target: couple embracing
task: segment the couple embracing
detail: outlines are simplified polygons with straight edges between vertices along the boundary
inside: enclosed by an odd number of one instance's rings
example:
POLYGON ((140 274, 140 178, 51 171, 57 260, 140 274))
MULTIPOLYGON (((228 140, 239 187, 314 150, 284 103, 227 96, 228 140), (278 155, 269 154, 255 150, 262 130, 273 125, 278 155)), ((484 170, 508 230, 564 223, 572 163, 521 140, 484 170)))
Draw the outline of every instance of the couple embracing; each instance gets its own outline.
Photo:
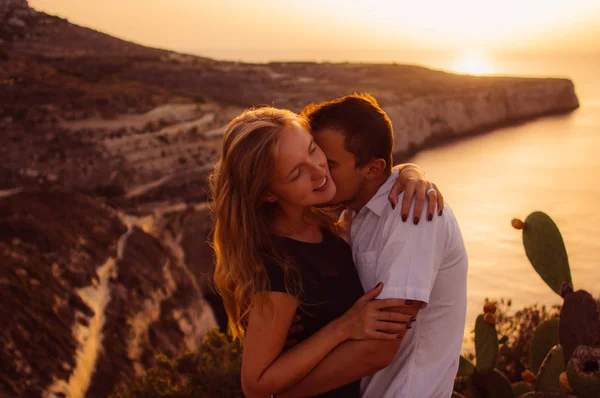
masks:
POLYGON ((228 125, 223 140, 221 156, 211 179, 215 218, 214 245, 216 256, 215 283, 228 314, 230 334, 243 344, 242 387, 247 397, 306 397, 425 398, 450 397, 457 369, 465 322, 467 259, 461 233, 452 211, 444 204, 440 193, 417 166, 409 164, 392 167, 393 134, 391 121, 372 96, 355 94, 320 104, 310 105, 299 115, 287 110, 265 107, 245 111, 228 125), (412 219, 406 220, 412 208, 412 219))

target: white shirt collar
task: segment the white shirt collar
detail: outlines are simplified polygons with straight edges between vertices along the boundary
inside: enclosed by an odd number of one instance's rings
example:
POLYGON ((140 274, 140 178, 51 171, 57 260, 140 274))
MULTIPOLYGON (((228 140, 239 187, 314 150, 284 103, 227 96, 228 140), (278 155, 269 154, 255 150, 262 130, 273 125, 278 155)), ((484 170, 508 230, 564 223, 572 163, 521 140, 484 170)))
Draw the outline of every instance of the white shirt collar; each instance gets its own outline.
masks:
POLYGON ((370 210, 378 216, 381 217, 386 207, 391 205, 388 199, 389 193, 392 187, 399 175, 399 171, 397 169, 392 171, 391 175, 387 179, 381 186, 376 193, 367 203, 364 207, 368 208, 370 210))

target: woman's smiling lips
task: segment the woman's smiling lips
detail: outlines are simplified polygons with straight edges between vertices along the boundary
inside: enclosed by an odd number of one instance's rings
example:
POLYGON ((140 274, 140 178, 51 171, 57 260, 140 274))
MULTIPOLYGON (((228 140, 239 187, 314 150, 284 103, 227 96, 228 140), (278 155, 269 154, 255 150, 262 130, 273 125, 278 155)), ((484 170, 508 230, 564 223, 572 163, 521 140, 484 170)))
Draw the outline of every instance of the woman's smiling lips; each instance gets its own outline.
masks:
POLYGON ((325 187, 327 184, 328 180, 329 180, 327 176, 326 175, 323 179, 323 180, 319 186, 316 188, 312 190, 318 192, 320 191, 323 191, 325 187))

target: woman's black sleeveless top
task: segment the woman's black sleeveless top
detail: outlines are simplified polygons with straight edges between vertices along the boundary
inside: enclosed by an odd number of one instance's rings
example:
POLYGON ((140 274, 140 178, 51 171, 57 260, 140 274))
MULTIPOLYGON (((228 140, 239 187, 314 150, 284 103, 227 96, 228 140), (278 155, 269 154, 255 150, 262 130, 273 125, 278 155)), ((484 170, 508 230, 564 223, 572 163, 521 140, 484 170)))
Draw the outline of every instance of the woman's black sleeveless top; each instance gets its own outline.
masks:
MULTIPOLYGON (((282 237, 277 239, 278 245, 277 249, 284 250, 291 259, 301 274, 303 294, 298 312, 301 317, 301 323, 305 330, 293 337, 300 342, 307 338, 324 326, 347 311, 363 294, 363 289, 354 265, 350 246, 341 238, 327 230, 323 229, 323 241, 319 243, 309 243, 282 237)), ((271 284, 271 291, 286 292, 283 271, 279 265, 269 261, 264 261, 271 284)), ((360 397, 360 381, 354 382, 318 396, 330 398, 334 397, 355 398, 360 397)))

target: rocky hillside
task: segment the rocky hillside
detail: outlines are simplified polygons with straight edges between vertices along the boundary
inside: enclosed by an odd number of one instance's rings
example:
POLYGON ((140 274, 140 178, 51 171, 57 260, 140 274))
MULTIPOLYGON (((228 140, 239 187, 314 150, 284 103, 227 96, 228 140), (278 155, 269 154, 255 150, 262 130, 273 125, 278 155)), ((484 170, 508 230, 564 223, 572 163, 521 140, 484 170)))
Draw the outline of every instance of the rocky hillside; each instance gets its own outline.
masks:
POLYGON ((395 65, 291 63, 250 64, 218 61, 145 47, 74 25, 65 20, 29 9, 25 0, 2 0, 4 18, 0 30, 0 128, 3 132, 0 153, 6 160, 0 167, 0 188, 45 184, 75 187, 105 195, 118 196, 134 189, 137 202, 164 199, 157 186, 167 182, 169 195, 193 195, 194 199, 202 196, 202 170, 214 162, 220 135, 228 121, 244 107, 259 104, 272 104, 298 111, 310 102, 330 99, 355 91, 371 92, 390 114, 396 133, 396 152, 398 160, 417 149, 437 142, 548 114, 567 112, 579 107, 572 82, 562 79, 528 79, 455 75, 408 65, 395 65), (150 192, 141 187, 147 184, 153 184, 150 192), (189 189, 179 194, 183 183, 189 189))
POLYGON ((210 224, 206 212, 192 207, 178 211, 176 216, 167 219, 159 216, 142 218, 126 215, 86 195, 70 192, 30 192, 17 190, 4 193, 0 203, 0 291, 0 321, 5 325, 0 333, 0 396, 41 396, 51 392, 73 396, 107 397, 119 383, 126 383, 152 364, 156 353, 176 354, 196 348, 205 330, 216 325, 211 309, 204 298, 210 273, 210 262, 198 259, 211 256, 205 243, 210 224))
POLYGON ((0 396, 106 396, 144 371, 160 351, 170 354, 195 348, 205 329, 223 320, 222 308, 209 288, 213 253, 206 243, 212 226, 207 201, 206 175, 214 163, 225 126, 244 107, 266 103, 299 111, 309 102, 329 99, 358 90, 374 94, 391 116, 395 129, 397 160, 428 145, 549 114, 567 112, 579 107, 572 82, 561 79, 529 79, 461 76, 409 65, 285 63, 253 64, 220 61, 139 46, 28 8, 27 0, 0 0, 0 229, 0 320, 5 326, 0 329, 0 396))

